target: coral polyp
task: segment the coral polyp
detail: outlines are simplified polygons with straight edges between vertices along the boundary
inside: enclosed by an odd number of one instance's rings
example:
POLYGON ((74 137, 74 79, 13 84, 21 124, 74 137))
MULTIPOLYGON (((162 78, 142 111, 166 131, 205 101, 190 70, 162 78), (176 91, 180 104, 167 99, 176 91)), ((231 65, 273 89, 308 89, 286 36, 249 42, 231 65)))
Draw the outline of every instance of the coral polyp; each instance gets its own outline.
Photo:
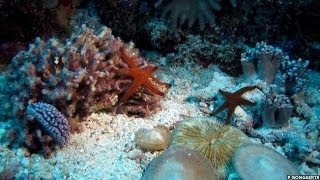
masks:
POLYGON ((224 125, 214 120, 206 118, 200 117, 198 118, 193 118, 184 120, 174 129, 170 146, 173 145, 173 146, 177 145, 186 147, 196 151, 203 155, 210 161, 214 168, 218 173, 219 177, 224 178, 228 171, 227 167, 230 162, 232 156, 236 149, 241 145, 249 142, 249 138, 241 131, 229 125, 224 125))

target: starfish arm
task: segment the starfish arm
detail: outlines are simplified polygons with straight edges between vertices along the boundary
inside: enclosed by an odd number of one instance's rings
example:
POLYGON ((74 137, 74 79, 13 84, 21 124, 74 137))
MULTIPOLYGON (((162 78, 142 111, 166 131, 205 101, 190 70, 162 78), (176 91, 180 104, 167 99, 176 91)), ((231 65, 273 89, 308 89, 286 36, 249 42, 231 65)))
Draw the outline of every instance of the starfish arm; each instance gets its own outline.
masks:
POLYGON ((229 107, 227 106, 229 106, 227 102, 225 102, 215 111, 210 113, 209 115, 212 116, 217 114, 221 112, 225 109, 229 107))
POLYGON ((232 114, 233 114, 237 106, 230 106, 227 114, 226 120, 224 124, 227 125, 229 125, 231 121, 232 114))
POLYGON ((157 88, 156 84, 153 82, 152 81, 150 78, 148 81, 144 82, 143 86, 144 84, 144 88, 145 87, 150 91, 161 96, 164 96, 164 93, 159 90, 159 88, 157 88))
POLYGON ((258 103, 254 102, 253 102, 249 100, 245 99, 241 99, 241 100, 240 104, 243 105, 254 106, 258 103))
POLYGON ((219 88, 219 93, 223 95, 225 97, 229 97, 233 95, 234 94, 220 89, 219 88))
POLYGON ((128 100, 127 99, 135 93, 141 85, 141 84, 138 80, 134 79, 131 85, 124 95, 123 96, 120 101, 120 102, 124 102, 128 100))
POLYGON ((161 81, 152 76, 151 78, 153 82, 154 82, 162 86, 165 86, 167 90, 168 89, 171 87, 171 86, 172 85, 164 82, 161 82, 161 81))
POLYGON ((234 93, 235 95, 239 95, 240 96, 245 93, 249 91, 251 91, 259 87, 255 86, 246 86, 248 87, 244 87, 234 93))

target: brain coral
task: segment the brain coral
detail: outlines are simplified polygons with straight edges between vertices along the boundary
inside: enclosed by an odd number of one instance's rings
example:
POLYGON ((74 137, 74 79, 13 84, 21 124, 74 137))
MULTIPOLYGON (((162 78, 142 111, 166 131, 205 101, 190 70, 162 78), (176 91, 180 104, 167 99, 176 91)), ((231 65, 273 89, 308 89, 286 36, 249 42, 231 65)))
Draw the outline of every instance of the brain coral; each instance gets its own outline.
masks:
POLYGON ((118 49, 124 49, 126 53, 131 53, 138 57, 134 59, 138 67, 152 66, 152 65, 139 55, 139 51, 134 47, 133 43, 127 44, 112 35, 111 30, 104 26, 95 29, 91 29, 84 26, 74 31, 70 38, 63 42, 53 38, 46 41, 37 38, 33 44, 30 44, 28 51, 22 51, 14 57, 8 71, 4 72, 6 82, 8 82, 0 92, 0 109, 7 113, 6 116, 13 117, 24 117, 27 103, 38 102, 45 102, 53 105, 71 120, 84 117, 90 113, 102 110, 141 116, 146 116, 158 109, 159 105, 160 96, 148 93, 146 89, 141 88, 136 91, 134 95, 129 98, 127 102, 122 104, 120 108, 118 105, 119 98, 123 95, 132 83, 132 78, 127 76, 123 76, 114 72, 114 68, 121 69, 129 66, 123 61, 121 53, 118 49))
POLYGON ((241 145, 248 142, 249 138, 241 131, 229 125, 224 125, 214 120, 206 118, 201 117, 197 118, 193 118, 184 120, 174 129, 170 146, 175 145, 184 146, 196 151, 205 156, 212 164, 214 169, 217 171, 220 178, 224 178, 228 172, 228 166, 232 156, 236 149, 241 145))
POLYGON ((189 149, 181 146, 171 147, 160 155, 151 161, 144 173, 141 180, 174 180, 178 179, 189 180, 201 179, 206 180, 214 180, 218 179, 209 161, 195 151, 189 149))
POLYGON ((241 179, 246 180, 258 179, 263 180, 268 180, 270 179, 275 180, 279 180, 286 179, 288 175, 298 175, 299 173, 298 168, 296 167, 288 160, 283 156, 272 149, 268 147, 261 145, 252 144, 248 144, 238 148, 234 155, 233 160, 233 165, 237 173, 241 179))

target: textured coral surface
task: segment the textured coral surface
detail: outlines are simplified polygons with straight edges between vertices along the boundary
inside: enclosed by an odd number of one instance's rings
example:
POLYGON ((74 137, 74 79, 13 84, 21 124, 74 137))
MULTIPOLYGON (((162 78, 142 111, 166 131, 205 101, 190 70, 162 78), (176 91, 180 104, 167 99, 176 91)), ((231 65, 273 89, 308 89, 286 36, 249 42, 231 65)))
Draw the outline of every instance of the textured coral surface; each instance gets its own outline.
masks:
MULTIPOLYGON (((83 26, 78 32, 74 32, 70 38, 64 44, 54 38, 46 42, 38 38, 30 46, 29 51, 23 51, 15 56, 9 70, 4 73, 5 82, 10 82, 5 87, 1 93, 3 97, 2 108, 8 110, 6 115, 10 117, 19 116, 23 117, 27 103, 38 102, 45 102, 53 105, 69 118, 83 118, 89 113, 104 110, 132 115, 145 116, 149 115, 157 109, 160 97, 151 93, 146 93, 147 89, 138 87, 132 92, 132 96, 126 97, 126 101, 119 105, 119 98, 125 93, 132 82, 132 77, 123 75, 116 73, 115 69, 124 69, 133 64, 138 68, 150 67, 150 65, 144 58, 140 57, 138 50, 134 48, 133 43, 127 45, 118 38, 113 37, 110 29, 104 26, 95 30, 83 26), (128 56, 135 56, 125 62, 123 52, 128 56)), ((161 88, 161 84, 156 87, 161 88)))

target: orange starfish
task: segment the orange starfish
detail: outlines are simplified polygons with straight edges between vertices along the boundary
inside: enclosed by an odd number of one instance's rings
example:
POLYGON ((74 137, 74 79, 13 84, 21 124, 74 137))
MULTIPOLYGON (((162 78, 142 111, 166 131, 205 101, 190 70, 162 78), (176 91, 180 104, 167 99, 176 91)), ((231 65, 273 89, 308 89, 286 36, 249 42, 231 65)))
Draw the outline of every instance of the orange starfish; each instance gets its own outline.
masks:
POLYGON ((220 89, 219 92, 224 96, 225 100, 225 102, 215 111, 210 113, 211 116, 215 115, 221 112, 227 108, 229 108, 227 115, 225 124, 230 124, 230 122, 232 115, 237 107, 237 106, 242 105, 247 105, 252 106, 256 105, 256 102, 252 102, 242 97, 243 94, 249 91, 251 91, 257 88, 260 89, 258 86, 246 86, 248 87, 244 87, 237 91, 233 93, 228 92, 220 89))
POLYGON ((126 76, 130 76, 133 78, 131 86, 129 88, 123 96, 120 101, 120 102, 124 102, 137 91, 140 87, 141 86, 145 87, 147 90, 152 92, 161 96, 164 96, 164 91, 170 87, 170 85, 166 83, 160 81, 153 76, 153 74, 157 69, 157 67, 149 65, 143 68, 140 68, 138 63, 140 58, 135 52, 131 53, 126 50, 122 47, 121 49, 120 47, 120 54, 122 61, 126 63, 128 66, 128 68, 119 69, 115 69, 116 73, 118 73, 126 76))

